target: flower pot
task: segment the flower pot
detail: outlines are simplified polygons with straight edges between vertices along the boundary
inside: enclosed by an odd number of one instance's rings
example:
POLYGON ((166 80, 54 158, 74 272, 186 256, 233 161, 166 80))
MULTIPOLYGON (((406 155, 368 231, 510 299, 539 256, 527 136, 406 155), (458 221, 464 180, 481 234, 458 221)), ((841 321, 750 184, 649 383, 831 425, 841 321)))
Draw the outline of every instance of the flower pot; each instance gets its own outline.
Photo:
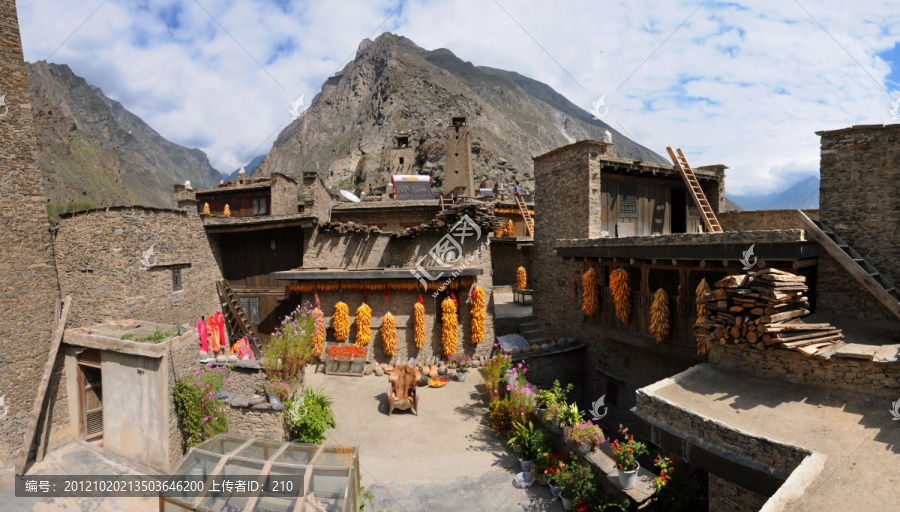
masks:
POLYGON ((563 508, 566 511, 570 511, 574 510, 572 500, 564 497, 561 497, 563 508))
POLYGON ((537 408, 535 412, 538 418, 538 419, 543 420, 546 412, 546 408, 540 407, 541 408, 537 408))
POLYGON ((458 371, 456 375, 457 375, 457 381, 461 382, 465 382, 468 372, 469 371, 460 372, 458 371))
POLYGON ((590 450, 590 444, 583 443, 578 445, 578 449, 581 454, 586 454, 591 451, 590 450))
POLYGON ((554 498, 558 498, 562 495, 561 494, 560 488, 555 485, 551 482, 548 482, 550 490, 551 493, 554 498))
POLYGON ((520 454, 521 449, 518 444, 513 444, 512 446, 514 453, 518 454, 519 452, 520 454))
POLYGON ((271 393, 267 393, 268 403, 271 404, 280 404, 281 402, 275 394, 271 393))
POLYGON ((560 427, 560 420, 557 418, 555 418, 551 420, 551 427, 555 429, 561 428, 560 427))
POLYGON ((534 460, 524 460, 520 458, 519 460, 521 468, 524 472, 530 472, 532 469, 534 464, 534 460))
POLYGON ((637 475, 639 467, 638 463, 638 467, 633 470, 628 471, 624 471, 617 468, 620 486, 624 489, 630 489, 636 486, 637 480, 637 475))
POLYGON ((539 485, 544 486, 548 485, 548 482, 546 474, 545 475, 542 471, 540 472, 539 472, 534 475, 535 479, 535 482, 539 485))

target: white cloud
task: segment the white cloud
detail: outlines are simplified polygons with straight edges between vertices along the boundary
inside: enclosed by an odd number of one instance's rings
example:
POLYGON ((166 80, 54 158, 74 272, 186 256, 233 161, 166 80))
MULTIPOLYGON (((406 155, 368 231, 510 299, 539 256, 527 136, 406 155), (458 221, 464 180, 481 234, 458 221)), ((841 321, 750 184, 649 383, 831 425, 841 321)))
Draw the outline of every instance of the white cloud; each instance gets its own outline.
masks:
MULTIPOLYGON (((881 88, 891 68, 876 55, 900 41, 900 15, 889 1, 871 2, 865 7, 828 0, 804 0, 800 2, 829 32, 823 31, 796 2, 754 2, 752 6, 707 2, 663 45, 663 41, 700 3, 568 2, 499 0, 501 4, 471 0, 448 2, 410 0, 382 29, 405 35, 426 49, 447 48, 474 64, 507 69, 543 81, 586 110, 603 93, 611 110, 605 121, 663 155, 666 145, 681 147, 694 165, 721 163, 729 165, 727 188, 733 192, 770 191, 799 171, 818 170, 818 130, 890 122, 890 98, 881 88)), ((199 0, 224 30, 195 1, 107 2, 49 60, 67 64, 171 140, 205 150, 215 167, 227 172, 250 158, 271 132, 291 119, 287 110, 297 95, 305 93, 307 105, 322 83, 399 4, 398 0, 293 3, 199 0)), ((52 1, 18 1, 26 59, 45 59, 101 2, 92 0, 52 1)), ((269 149, 274 136, 257 153, 269 149)))

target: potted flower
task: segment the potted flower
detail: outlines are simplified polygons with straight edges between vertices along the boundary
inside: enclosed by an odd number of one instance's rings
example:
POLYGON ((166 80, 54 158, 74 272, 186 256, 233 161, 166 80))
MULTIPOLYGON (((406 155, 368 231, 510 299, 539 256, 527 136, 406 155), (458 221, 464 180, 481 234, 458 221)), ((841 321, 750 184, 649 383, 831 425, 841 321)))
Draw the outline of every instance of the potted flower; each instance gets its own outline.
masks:
POLYGON ((645 444, 634 440, 634 436, 628 434, 628 429, 620 426, 620 431, 625 437, 625 442, 619 442, 619 440, 615 440, 611 443, 611 447, 618 471, 619 481, 623 489, 632 489, 636 484, 639 465, 636 459, 637 457, 649 453, 645 444))
POLYGON ((590 422, 582 422, 566 429, 566 441, 576 445, 581 453, 586 453, 593 450, 605 441, 602 430, 597 426, 590 422))
POLYGON ((265 389, 270 404, 278 404, 290 397, 291 391, 290 387, 283 381, 276 380, 268 383, 265 389))
POLYGON ((573 503, 582 498, 587 498, 591 497, 596 493, 596 489, 593 483, 593 475, 589 467, 576 464, 570 464, 564 468, 564 470, 557 478, 557 484, 559 487, 564 510, 570 511, 574 510, 573 503))
POLYGON ((539 485, 548 485, 548 476, 546 472, 551 465, 552 458, 549 450, 543 450, 537 454, 537 455, 532 468, 532 473, 534 474, 535 482, 539 485))
POLYGON ((583 414, 578 408, 577 404, 573 403, 565 405, 559 419, 561 425, 569 427, 574 426, 582 422, 583 414))
POLYGON ((545 418, 550 421, 551 427, 556 433, 560 433, 560 421, 567 407, 565 403, 552 403, 548 405, 545 415, 545 418))
POLYGON ((514 423, 512 434, 507 444, 519 447, 519 460, 522 470, 526 472, 531 472, 536 456, 546 448, 543 431, 535 430, 532 422, 528 421, 528 424, 514 423))
POLYGON ((555 397, 550 390, 540 390, 536 398, 536 403, 537 407, 535 411, 538 418, 543 420, 546 412, 547 407, 555 402, 555 397))
POLYGON ((450 360, 452 366, 455 366, 457 379, 460 383, 465 381, 472 362, 470 356, 460 353, 456 353, 450 360))
POLYGON ((552 456, 548 462, 546 467, 543 472, 546 477, 551 493, 555 498, 560 496, 560 489, 558 485, 559 480, 563 477, 568 464, 566 455, 558 453, 552 456))

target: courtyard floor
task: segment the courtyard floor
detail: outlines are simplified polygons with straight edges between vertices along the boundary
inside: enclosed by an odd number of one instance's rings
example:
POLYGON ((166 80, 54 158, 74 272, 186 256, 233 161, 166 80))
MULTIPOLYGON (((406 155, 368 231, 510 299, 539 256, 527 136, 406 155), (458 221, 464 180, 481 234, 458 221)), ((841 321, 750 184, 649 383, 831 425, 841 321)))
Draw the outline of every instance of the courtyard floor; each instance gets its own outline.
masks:
POLYGON ((551 497, 548 486, 537 486, 524 490, 516 487, 514 478, 521 471, 517 457, 487 428, 488 409, 481 393, 483 382, 478 372, 472 370, 465 382, 450 381, 443 388, 420 388, 418 417, 410 411, 396 411, 389 417, 386 404, 388 377, 329 377, 321 373, 313 373, 307 370, 307 385, 324 389, 325 394, 333 398, 337 428, 327 432, 329 443, 359 445, 362 484, 375 495, 375 509, 396 512, 430 511, 547 511, 562 510, 561 502, 551 497))

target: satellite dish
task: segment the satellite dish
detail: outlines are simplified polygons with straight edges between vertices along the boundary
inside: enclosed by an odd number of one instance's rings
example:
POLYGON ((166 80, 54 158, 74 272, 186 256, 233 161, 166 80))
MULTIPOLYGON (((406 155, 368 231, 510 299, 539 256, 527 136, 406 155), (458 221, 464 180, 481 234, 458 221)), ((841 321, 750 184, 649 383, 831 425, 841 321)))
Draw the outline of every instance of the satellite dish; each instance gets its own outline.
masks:
POLYGON ((343 197, 351 202, 357 203, 362 201, 354 194, 346 190, 340 190, 340 193, 343 197))

